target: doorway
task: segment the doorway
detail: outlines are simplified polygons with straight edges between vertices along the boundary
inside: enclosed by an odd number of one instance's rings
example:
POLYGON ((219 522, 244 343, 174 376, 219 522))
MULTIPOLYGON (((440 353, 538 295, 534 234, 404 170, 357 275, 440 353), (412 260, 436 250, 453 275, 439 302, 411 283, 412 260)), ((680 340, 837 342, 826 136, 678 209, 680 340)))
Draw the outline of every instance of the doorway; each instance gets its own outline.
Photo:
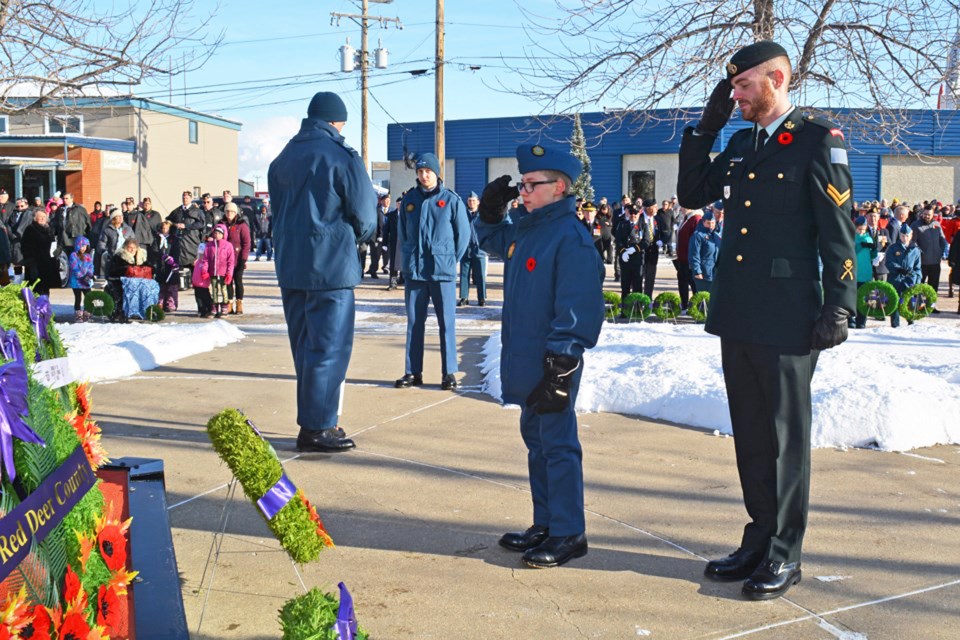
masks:
POLYGON ((636 200, 637 198, 646 199, 655 199, 656 189, 655 171, 628 171, 628 192, 632 199, 636 200))

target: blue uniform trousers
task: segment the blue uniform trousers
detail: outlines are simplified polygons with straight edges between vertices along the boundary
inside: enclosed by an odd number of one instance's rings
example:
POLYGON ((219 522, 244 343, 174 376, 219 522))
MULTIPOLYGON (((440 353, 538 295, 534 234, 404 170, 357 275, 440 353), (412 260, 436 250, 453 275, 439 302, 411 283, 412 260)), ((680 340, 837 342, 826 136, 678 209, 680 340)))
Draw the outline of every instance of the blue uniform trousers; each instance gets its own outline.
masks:
POLYGON ((526 406, 522 408, 520 420, 521 435, 528 449, 528 470, 533 503, 533 519, 535 524, 549 528, 551 536, 568 536, 577 535, 585 531, 583 476, 582 467, 582 450, 578 439, 576 414, 574 408, 580 381, 581 367, 576 373, 570 389, 571 406, 559 413, 538 415, 526 406))
POLYGON ((343 385, 352 352, 355 316, 354 292, 352 288, 328 290, 306 290, 281 288, 282 300, 295 367, 297 383, 297 422, 300 427, 310 430, 326 430, 337 426, 343 385))
POLYGON ((459 293, 461 299, 468 299, 471 276, 477 287, 478 297, 479 300, 486 300, 487 255, 482 255, 471 258, 464 258, 460 263, 459 293))
POLYGON ((443 375, 452 374, 458 371, 456 347, 455 320, 456 286, 453 281, 438 282, 408 279, 404 288, 404 295, 407 317, 407 328, 405 373, 423 374, 424 336, 428 302, 432 301, 438 322, 443 375))

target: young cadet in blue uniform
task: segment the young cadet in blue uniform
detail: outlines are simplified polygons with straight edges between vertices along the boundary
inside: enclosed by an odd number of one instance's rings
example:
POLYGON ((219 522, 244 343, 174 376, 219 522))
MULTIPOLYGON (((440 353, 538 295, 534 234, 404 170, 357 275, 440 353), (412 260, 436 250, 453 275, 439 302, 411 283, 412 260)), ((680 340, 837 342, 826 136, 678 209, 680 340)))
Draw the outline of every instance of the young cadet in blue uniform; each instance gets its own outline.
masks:
POLYGON ((470 240, 467 251, 460 262, 460 284, 458 306, 468 305, 469 288, 471 277, 476 284, 478 299, 478 306, 485 306, 486 288, 487 254, 479 246, 476 234, 475 225, 478 216, 479 198, 475 192, 471 191, 467 198, 467 213, 471 225, 470 240))
POLYGON ((441 389, 454 390, 458 385, 454 374, 458 371, 455 329, 455 318, 457 266, 467 250, 471 229, 465 206, 457 194, 445 188, 439 177, 439 161, 433 153, 425 153, 416 161, 417 185, 405 194, 402 201, 398 232, 402 256, 402 271, 405 282, 404 295, 407 317, 405 375, 395 382, 397 389, 422 385, 425 325, 428 304, 431 300, 438 320, 442 365, 441 389))
POLYGON ((852 183, 841 131, 829 122, 800 114, 789 103, 790 61, 782 46, 765 40, 740 49, 727 64, 727 77, 716 86, 697 128, 685 130, 679 156, 678 197, 683 207, 698 208, 722 195, 726 217, 705 330, 719 336, 740 481, 750 522, 745 526, 739 549, 728 557, 707 563, 706 576, 719 580, 743 580, 742 595, 755 600, 779 597, 801 579, 801 548, 807 521, 810 471, 811 381, 820 351, 838 345, 847 338, 847 319, 855 309, 856 283, 851 201, 852 183), (756 126, 733 133, 726 147, 711 161, 710 153, 717 136, 730 117, 736 101, 744 118, 756 126), (823 262, 822 277, 818 269, 818 256, 823 262))
POLYGON ((539 568, 555 567, 588 553, 585 529, 581 446, 578 439, 575 405, 582 369, 582 353, 596 344, 605 314, 601 288, 605 270, 591 236, 576 215, 575 199, 569 193, 573 181, 582 171, 582 163, 568 152, 528 144, 517 149, 525 209, 511 210, 516 219, 506 215, 506 205, 519 194, 506 175, 488 184, 481 197, 477 234, 482 248, 505 259, 502 328, 501 378, 504 403, 521 405, 520 432, 528 450, 528 465, 533 503, 533 525, 522 533, 507 533, 498 542, 505 548, 522 553, 525 564, 539 568))
POLYGON ((370 241, 376 227, 376 197, 362 161, 340 134, 347 118, 346 106, 337 94, 322 91, 313 97, 300 129, 269 167, 268 178, 271 200, 276 269, 296 372, 299 434, 296 447, 302 451, 341 451, 355 446, 338 425, 344 383, 353 345, 355 309, 353 288, 361 281, 357 244, 370 241))
MULTIPOLYGON (((920 249, 912 242, 913 231, 909 225, 905 222, 900 225, 897 241, 887 249, 885 262, 889 272, 889 281, 901 297, 907 289, 921 282, 922 274, 922 257, 920 249)), ((895 328, 900 326, 899 306, 891 316, 891 326, 895 328)), ((912 320, 907 322, 912 325, 912 320)))

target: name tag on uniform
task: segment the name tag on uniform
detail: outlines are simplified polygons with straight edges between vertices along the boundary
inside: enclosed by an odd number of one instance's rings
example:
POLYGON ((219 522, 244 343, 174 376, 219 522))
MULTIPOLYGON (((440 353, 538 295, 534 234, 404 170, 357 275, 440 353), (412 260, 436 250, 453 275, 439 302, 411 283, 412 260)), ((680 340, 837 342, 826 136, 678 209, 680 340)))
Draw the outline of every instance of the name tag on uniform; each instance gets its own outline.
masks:
POLYGON ((848 165, 848 158, 846 150, 841 148, 830 148, 831 161, 833 164, 837 164, 848 165))
POLYGON ((724 199, 729 199, 731 194, 731 187, 728 185, 724 185, 723 190, 723 195, 724 199))
POLYGON ((743 157, 736 157, 730 159, 730 162, 734 163, 743 161, 743 157))

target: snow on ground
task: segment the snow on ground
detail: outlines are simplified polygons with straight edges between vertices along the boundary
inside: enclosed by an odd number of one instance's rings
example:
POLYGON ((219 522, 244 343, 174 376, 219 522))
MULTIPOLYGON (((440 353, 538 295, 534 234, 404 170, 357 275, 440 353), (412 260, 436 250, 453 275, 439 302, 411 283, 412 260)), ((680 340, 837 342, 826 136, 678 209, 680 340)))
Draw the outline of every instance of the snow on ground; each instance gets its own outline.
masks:
MULTIPOLYGON (((900 451, 942 443, 960 443, 960 327, 924 322, 895 330, 883 327, 852 331, 850 339, 838 348, 822 352, 813 381, 813 447, 874 446, 884 450, 900 451)), ((604 325, 598 346, 588 351, 576 409, 582 412, 603 411, 637 415, 731 434, 731 428, 721 367, 719 338, 705 333, 702 326, 658 324, 604 325)), ((496 333, 485 344, 483 369, 486 392, 499 399, 501 395, 499 370, 500 334, 496 333)))
POLYGON ((155 324, 151 323, 111 324, 97 323, 57 324, 57 328, 67 347, 71 372, 80 380, 99 381, 117 379, 155 368, 188 356, 209 351, 243 339, 244 333, 223 319, 209 322, 180 324, 174 323, 155 324))

